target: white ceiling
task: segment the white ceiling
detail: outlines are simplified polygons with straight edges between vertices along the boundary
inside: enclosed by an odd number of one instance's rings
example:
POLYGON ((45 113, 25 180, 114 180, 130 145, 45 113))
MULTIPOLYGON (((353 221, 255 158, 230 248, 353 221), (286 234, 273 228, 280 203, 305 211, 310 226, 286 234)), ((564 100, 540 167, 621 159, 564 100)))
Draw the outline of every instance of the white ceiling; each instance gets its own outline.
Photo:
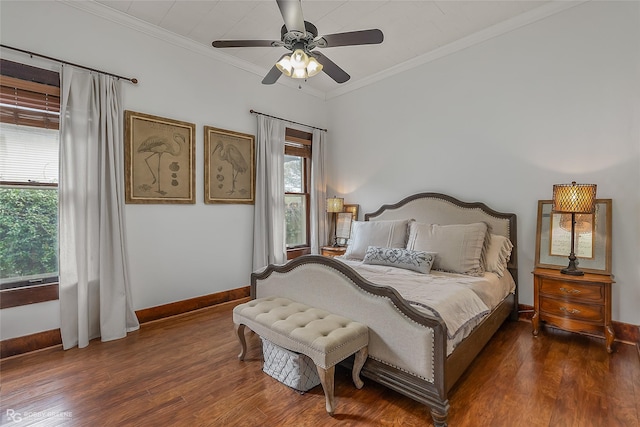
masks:
MULTIPOLYGON (((372 45, 326 48, 322 52, 351 75, 351 80, 341 86, 323 73, 310 79, 305 83, 282 76, 277 82, 297 86, 301 84, 305 89, 325 97, 340 94, 388 75, 417 65, 521 26, 569 7, 577 2, 509 0, 501 1, 432 1, 306 0, 302 0, 304 19, 316 25, 320 35, 374 28, 382 29, 385 41, 379 45, 372 45)), ((233 64, 246 64, 245 68, 257 73, 256 84, 260 84, 262 77, 286 50, 278 47, 236 48, 216 49, 211 46, 212 40, 240 39, 280 40, 280 31, 283 21, 275 0, 246 1, 230 0, 215 1, 113 0, 96 0, 101 4, 136 19, 191 40, 214 51, 215 56, 233 64)))

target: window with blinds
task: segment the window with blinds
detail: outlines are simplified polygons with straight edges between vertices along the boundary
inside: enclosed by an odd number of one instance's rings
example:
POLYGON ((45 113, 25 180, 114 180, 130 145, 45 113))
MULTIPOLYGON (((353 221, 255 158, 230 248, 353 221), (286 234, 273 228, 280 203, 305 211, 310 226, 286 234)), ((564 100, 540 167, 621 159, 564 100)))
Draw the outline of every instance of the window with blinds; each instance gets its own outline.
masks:
POLYGON ((0 269, 0 290, 56 282, 58 274, 58 219, 59 131, 60 94, 58 74, 50 71, 2 60, 0 71, 0 269))
POLYGON ((5 123, 50 129, 59 129, 60 97, 59 77, 58 73, 8 61, 3 59, 0 63, 0 122, 5 123))

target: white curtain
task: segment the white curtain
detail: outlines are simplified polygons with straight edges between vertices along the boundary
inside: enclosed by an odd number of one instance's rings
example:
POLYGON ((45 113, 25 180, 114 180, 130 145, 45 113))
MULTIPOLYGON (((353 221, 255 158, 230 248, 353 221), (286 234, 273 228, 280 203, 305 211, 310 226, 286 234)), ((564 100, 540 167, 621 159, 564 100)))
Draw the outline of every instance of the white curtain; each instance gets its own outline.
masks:
POLYGON ((256 187, 254 220, 253 271, 257 270, 271 264, 281 264, 286 262, 286 244, 284 206, 284 163, 285 123, 280 120, 258 115, 257 120, 256 163, 256 187))
POLYGON ((59 292, 63 348, 86 347, 91 339, 99 337, 104 341, 122 338, 127 332, 140 328, 132 305, 128 274, 124 223, 122 107, 119 81, 109 76, 95 74, 65 65, 62 72, 61 117, 60 123, 59 240, 59 292))
POLYGON ((326 132, 314 128, 312 139, 311 181, 310 198, 310 222, 311 254, 320 254, 322 246, 327 245, 328 228, 326 208, 326 197, 325 160, 325 146, 326 132))

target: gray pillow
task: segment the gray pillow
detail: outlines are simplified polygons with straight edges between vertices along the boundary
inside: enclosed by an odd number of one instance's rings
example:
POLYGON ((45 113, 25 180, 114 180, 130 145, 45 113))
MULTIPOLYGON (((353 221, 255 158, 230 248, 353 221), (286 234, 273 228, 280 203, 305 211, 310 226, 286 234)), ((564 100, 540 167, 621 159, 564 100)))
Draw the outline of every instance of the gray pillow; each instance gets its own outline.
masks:
POLYGON ((352 225, 351 236, 344 257, 350 259, 362 260, 369 246, 405 248, 406 244, 408 227, 408 220, 381 220, 379 221, 354 221, 352 225))
POLYGON ((485 255, 485 271, 493 272, 500 277, 504 276, 504 272, 507 268, 513 246, 513 245, 507 237, 491 234, 490 237, 490 243, 485 255))
POLYGON ((441 225, 412 222, 409 227, 409 238, 407 244, 407 249, 431 252, 435 252, 438 254, 432 269, 475 276, 481 276, 484 272, 484 263, 481 258, 488 229, 486 223, 480 223, 453 225, 441 225))
POLYGON ((363 262, 365 264, 380 265, 396 267, 411 270, 425 274, 429 273, 436 257, 436 253, 421 251, 414 251, 401 248, 389 248, 369 246, 366 252, 363 262))

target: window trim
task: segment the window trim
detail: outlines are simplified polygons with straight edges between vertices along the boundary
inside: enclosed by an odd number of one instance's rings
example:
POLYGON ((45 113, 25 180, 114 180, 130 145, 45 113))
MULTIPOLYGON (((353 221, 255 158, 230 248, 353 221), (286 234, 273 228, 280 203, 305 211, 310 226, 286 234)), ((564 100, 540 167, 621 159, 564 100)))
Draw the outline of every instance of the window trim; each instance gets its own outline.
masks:
POLYGON ((285 143, 284 154, 303 158, 303 170, 304 174, 303 185, 303 192, 284 192, 285 195, 305 195, 306 235, 307 240, 305 244, 288 247, 286 249, 288 261, 299 256, 311 253, 310 240, 310 184, 311 162, 312 138, 312 134, 310 133, 291 128, 286 128, 285 135, 285 143), (289 142, 297 145, 287 144, 289 142))
POLYGON ((28 286, 17 288, 0 290, 0 309, 3 309, 51 301, 59 299, 59 283, 56 281, 55 283, 33 286, 28 286))
MULTIPOLYGON (((37 102, 44 101, 45 110, 26 115, 27 122, 19 122, 4 119, 11 117, 4 113, 11 112, 16 117, 22 115, 18 109, 7 106, 2 106, 2 121, 34 127, 41 127, 53 129, 58 129, 60 105, 60 78, 57 72, 1 59, 1 85, 8 87, 34 92, 25 98, 24 102, 31 102, 34 98, 37 102), (37 92, 41 92, 42 96, 37 96, 37 92)), ((18 281, 3 285, 4 289, 0 289, 0 309, 15 307, 45 302, 59 299, 59 276, 51 276, 45 279, 48 283, 29 284, 24 281, 18 281)), ((44 187, 58 187, 58 183, 49 183, 31 182, 27 183, 6 181, 0 181, 0 185, 7 187, 29 187, 33 188, 44 187)), ((15 99, 12 104, 21 107, 29 107, 28 103, 23 106, 20 99, 15 99)))

